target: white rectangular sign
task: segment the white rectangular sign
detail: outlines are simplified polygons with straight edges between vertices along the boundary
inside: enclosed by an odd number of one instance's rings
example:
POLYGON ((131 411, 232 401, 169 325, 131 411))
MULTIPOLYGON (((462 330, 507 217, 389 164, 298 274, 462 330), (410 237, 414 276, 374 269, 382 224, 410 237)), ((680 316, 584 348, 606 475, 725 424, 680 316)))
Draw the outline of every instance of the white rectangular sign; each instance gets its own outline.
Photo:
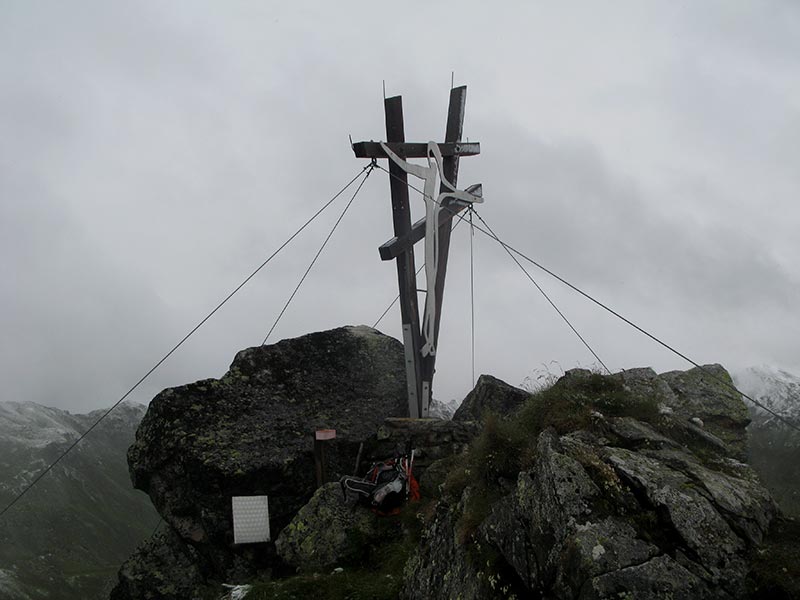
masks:
POLYGON ((234 530, 234 543, 239 544, 265 542, 270 541, 268 497, 264 496, 242 496, 232 497, 233 522, 234 530))

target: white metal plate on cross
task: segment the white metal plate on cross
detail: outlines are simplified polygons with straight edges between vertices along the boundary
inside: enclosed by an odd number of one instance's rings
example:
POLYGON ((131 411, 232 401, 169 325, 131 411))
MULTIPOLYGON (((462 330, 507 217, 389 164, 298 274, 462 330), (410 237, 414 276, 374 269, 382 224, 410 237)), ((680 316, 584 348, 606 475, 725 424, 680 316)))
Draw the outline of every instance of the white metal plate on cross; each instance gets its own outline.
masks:
POLYGON ((380 145, 389 158, 407 173, 425 181, 423 189, 426 209, 425 249, 426 297, 422 329, 424 344, 421 350, 422 357, 435 355, 435 337, 436 301, 435 290, 439 259, 438 255, 439 215, 444 200, 450 198, 471 204, 483 202, 482 193, 472 192, 482 188, 473 186, 465 190, 458 190, 446 177, 443 170, 443 158, 437 142, 428 141, 427 167, 411 163, 401 158, 391 150, 388 145, 380 141, 380 145), (437 175, 448 190, 435 197, 437 175))

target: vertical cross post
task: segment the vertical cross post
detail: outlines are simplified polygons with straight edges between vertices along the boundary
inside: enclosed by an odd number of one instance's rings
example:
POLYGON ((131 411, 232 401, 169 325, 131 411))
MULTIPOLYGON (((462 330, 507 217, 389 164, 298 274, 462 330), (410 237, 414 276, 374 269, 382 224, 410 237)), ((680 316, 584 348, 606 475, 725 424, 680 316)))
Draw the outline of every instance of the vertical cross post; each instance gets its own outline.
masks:
POLYGON ((382 260, 396 260, 398 276, 408 392, 409 413, 412 418, 428 417, 435 369, 435 353, 438 341, 452 220, 455 215, 473 203, 482 201, 481 185, 477 184, 462 191, 456 189, 460 156, 472 156, 480 153, 479 142, 465 143, 461 141, 465 108, 466 86, 451 89, 445 139, 443 143, 405 143, 402 100, 400 96, 385 99, 387 143, 368 141, 352 143, 354 154, 360 158, 389 159, 390 183, 395 237, 379 247, 382 260), (426 294, 425 331, 421 330, 415 273, 414 244, 430 235, 437 239, 426 248, 426 272, 431 278, 426 294), (408 172, 425 181, 426 207, 426 216, 412 226, 407 176, 408 172), (430 204, 438 201, 433 185, 439 174, 450 184, 440 183, 439 197, 443 199, 441 209, 430 204), (408 158, 427 158, 427 167, 407 162, 408 158), (434 216, 435 222, 427 223, 428 216, 434 216))
MULTIPOLYGON (((413 246, 406 251, 398 255, 396 260, 400 297, 400 302, 409 406, 409 417, 420 418, 420 399, 422 395, 421 360, 421 342, 419 313, 416 282, 416 273, 413 246)), ((392 161, 389 162, 393 223, 395 236, 399 238, 409 235, 411 231, 411 214, 406 172, 392 161)), ((385 111, 387 142, 405 142, 403 112, 401 95, 385 99, 385 111)), ((401 158, 405 158, 405 154, 398 154, 401 158)))
MULTIPOLYGON (((456 200, 446 197, 442 203, 442 210, 440 214, 438 238, 438 265, 435 289, 435 300, 434 346, 438 349, 438 341, 451 234, 451 222, 455 212, 451 207, 456 200)), ((466 96, 466 86, 451 89, 444 143, 460 142, 463 130, 466 96)), ((422 417, 427 417, 433 390, 432 386, 436 355, 430 355, 422 358, 422 417)), ((458 154, 443 157, 443 175, 453 186, 457 187, 459 160, 458 154)), ((440 193, 450 191, 444 184, 440 184, 440 193)))

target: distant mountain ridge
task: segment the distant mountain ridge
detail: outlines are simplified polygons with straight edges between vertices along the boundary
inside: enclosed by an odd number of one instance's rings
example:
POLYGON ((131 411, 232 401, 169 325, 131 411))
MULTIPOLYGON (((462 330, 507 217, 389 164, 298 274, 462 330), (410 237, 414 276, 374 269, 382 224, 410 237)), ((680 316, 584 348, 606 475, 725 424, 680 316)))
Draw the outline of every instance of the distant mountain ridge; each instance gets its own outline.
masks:
MULTIPOLYGON (((800 377, 781 369, 766 365, 756 367, 749 367, 733 374, 734 380, 738 388, 768 408, 793 422, 800 424, 800 377)), ((770 422, 776 418, 766 411, 750 403, 751 417, 760 424, 770 422)))
MULTIPOLYGON (((144 405, 124 403, 117 408, 4 516, 0 524, 0 598, 11 600, 107 598, 109 585, 118 564, 144 538, 151 533, 158 519, 146 495, 134 490, 129 481, 125 453, 146 410, 144 405)), ((0 402, 0 503, 5 506, 100 417, 105 409, 80 415, 30 402, 0 402)))
MULTIPOLYGON (((792 516, 800 517, 800 432, 791 428, 768 412, 748 402, 749 411, 752 422, 748 429, 749 434, 750 462, 783 511, 792 516)), ((800 427, 800 377, 772 366, 757 366, 738 371, 733 374, 734 381, 740 390, 790 422, 800 427)))

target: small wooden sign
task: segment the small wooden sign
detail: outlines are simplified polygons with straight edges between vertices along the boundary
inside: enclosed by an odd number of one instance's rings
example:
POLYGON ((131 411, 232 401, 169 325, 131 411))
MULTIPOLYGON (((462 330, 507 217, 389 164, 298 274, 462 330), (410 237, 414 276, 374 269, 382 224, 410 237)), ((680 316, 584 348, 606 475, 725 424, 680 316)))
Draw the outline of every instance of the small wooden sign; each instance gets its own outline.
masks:
POLYGON ((330 440, 336 438, 336 429, 322 429, 315 432, 315 440, 330 440))

